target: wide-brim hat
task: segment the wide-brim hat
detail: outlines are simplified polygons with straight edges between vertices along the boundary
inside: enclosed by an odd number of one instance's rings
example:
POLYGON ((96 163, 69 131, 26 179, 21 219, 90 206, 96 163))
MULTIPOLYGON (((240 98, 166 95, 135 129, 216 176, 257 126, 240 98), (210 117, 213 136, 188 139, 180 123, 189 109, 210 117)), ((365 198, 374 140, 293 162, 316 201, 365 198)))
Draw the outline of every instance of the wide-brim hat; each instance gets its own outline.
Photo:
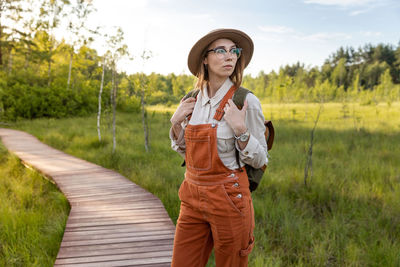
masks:
POLYGON ((197 76, 199 72, 199 66, 203 59, 202 56, 206 48, 214 41, 218 39, 224 38, 232 40, 238 47, 242 48, 242 54, 245 60, 244 64, 245 68, 251 60, 253 54, 254 46, 252 39, 245 33, 239 30, 233 29, 217 29, 210 32, 197 41, 192 48, 189 53, 188 58, 188 65, 189 69, 193 75, 197 76))

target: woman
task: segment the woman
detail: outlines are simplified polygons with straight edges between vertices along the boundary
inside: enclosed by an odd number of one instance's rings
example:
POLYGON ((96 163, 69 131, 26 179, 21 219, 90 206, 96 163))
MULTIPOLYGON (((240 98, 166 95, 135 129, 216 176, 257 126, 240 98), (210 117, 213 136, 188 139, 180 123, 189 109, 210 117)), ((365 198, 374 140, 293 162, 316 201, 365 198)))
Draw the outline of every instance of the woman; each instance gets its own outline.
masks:
POLYGON ((181 202, 180 213, 177 223, 174 244, 172 266, 205 266, 213 247, 217 266, 247 266, 248 256, 254 246, 254 213, 247 175, 244 169, 244 162, 258 169, 267 163, 267 146, 264 135, 265 130, 264 119, 259 100, 252 94, 247 94, 243 107, 240 111, 231 99, 234 90, 240 86, 244 69, 250 62, 253 52, 253 43, 250 37, 242 31, 231 29, 218 29, 209 33, 196 42, 188 55, 188 65, 190 70, 198 79, 196 86, 200 91, 196 98, 191 97, 181 101, 171 120, 172 125, 170 135, 173 149, 185 157, 186 167, 185 178, 179 190, 179 195, 181 202), (239 167, 235 155, 235 149, 239 150, 239 167))

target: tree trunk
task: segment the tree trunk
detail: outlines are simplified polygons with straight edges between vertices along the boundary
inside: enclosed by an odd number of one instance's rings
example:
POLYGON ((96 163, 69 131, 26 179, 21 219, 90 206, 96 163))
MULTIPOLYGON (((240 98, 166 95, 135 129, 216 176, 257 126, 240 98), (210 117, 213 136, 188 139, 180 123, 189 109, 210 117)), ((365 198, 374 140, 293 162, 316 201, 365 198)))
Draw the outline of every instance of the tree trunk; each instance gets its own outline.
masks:
POLYGON ((97 130, 98 134, 99 142, 101 142, 101 135, 100 126, 101 108, 101 99, 103 88, 104 79, 105 67, 105 58, 103 61, 103 65, 101 81, 100 89, 99 93, 98 102, 98 108, 97 125, 97 130))
POLYGON ((73 58, 73 50, 70 54, 69 70, 68 77, 67 86, 67 90, 69 90, 71 77, 72 62, 73 58))
POLYGON ((113 94, 112 99, 113 99, 112 103, 113 115, 113 146, 112 153, 114 153, 116 149, 116 104, 117 88, 117 84, 115 74, 115 67, 113 67, 113 76, 112 74, 113 80, 113 94))
POLYGON ((50 87, 51 83, 51 61, 52 47, 50 47, 49 50, 48 68, 48 87, 50 87))
POLYGON ((27 70, 29 66, 29 61, 31 57, 32 51, 31 47, 28 43, 28 52, 25 56, 24 70, 27 71, 27 70))
MULTIPOLYGON (((0 44, 0 66, 4 65, 3 64, 3 60, 2 49, 1 41, 0 44)), ((3 27, 0 23, 0 41, 2 37, 2 33, 3 27)))
POLYGON ((141 108, 142 122, 144 131, 145 145, 145 149, 147 153, 149 151, 148 136, 148 126, 146 118, 145 101, 144 102, 145 92, 145 87, 144 82, 142 77, 141 82, 142 91, 141 98, 141 108))
POLYGON ((13 62, 13 56, 12 49, 13 48, 9 49, 9 53, 8 66, 8 75, 11 75, 13 62))

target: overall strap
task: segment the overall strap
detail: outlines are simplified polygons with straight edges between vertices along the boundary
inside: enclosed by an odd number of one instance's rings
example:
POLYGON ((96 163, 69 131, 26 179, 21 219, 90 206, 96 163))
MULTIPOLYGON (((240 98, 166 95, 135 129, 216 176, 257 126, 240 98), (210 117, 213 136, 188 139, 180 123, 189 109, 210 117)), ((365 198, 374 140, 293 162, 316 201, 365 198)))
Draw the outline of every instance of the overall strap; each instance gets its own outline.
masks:
POLYGON ((236 89, 235 85, 232 85, 232 86, 221 101, 221 102, 215 113, 214 117, 213 118, 218 121, 220 121, 222 118, 224 114, 224 110, 225 104, 229 101, 227 100, 231 99, 236 89))

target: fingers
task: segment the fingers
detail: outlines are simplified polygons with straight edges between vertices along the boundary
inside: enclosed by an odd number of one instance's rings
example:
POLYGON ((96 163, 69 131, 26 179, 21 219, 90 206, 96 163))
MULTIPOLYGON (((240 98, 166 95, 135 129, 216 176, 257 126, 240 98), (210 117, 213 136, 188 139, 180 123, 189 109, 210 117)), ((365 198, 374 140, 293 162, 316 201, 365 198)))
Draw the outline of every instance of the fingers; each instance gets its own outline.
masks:
POLYGON ((196 102, 196 99, 194 97, 191 97, 187 98, 184 102, 188 103, 192 102, 196 102))
POLYGON ((192 97, 190 97, 186 99, 183 97, 180 101, 180 103, 187 102, 195 102, 196 100, 196 98, 192 97))

